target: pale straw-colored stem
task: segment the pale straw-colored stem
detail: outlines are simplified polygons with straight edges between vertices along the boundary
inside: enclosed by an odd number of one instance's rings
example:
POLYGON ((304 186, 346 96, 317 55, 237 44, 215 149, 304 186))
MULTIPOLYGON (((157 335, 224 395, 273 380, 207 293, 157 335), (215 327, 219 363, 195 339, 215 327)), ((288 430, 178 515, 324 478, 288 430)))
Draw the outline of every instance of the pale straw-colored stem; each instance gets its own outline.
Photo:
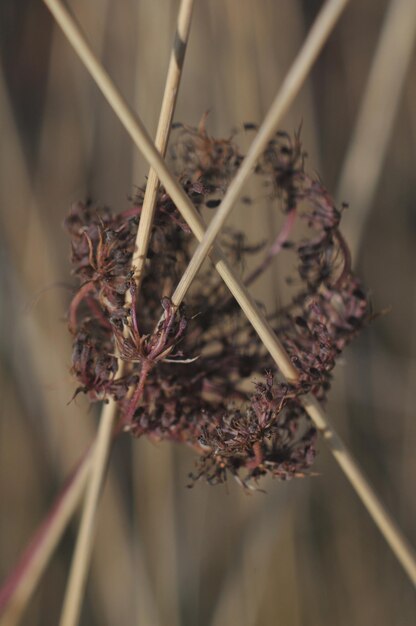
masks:
POLYGON ((107 464, 117 407, 116 402, 110 397, 109 403, 105 404, 101 413, 100 420, 90 474, 90 479, 87 487, 81 521, 74 553, 60 621, 60 626, 72 626, 78 623, 83 593, 85 586, 92 548, 97 506, 103 483, 103 478, 107 464))
POLYGON ((327 417, 314 396, 308 394, 303 401, 303 405, 329 447, 334 457, 347 477, 362 501, 368 512, 384 537, 389 546, 407 574, 412 583, 416 588, 416 556, 414 550, 402 532, 377 495, 358 464, 339 435, 330 424, 327 417))
MULTIPOLYGON (((97 510, 101 490, 103 485, 117 410, 117 403, 111 399, 108 404, 104 406, 101 414, 96 444, 96 450, 92 461, 91 478, 87 489, 78 536, 72 563, 61 616, 61 626, 72 626, 78 622, 92 548, 97 510)), ((182 0, 178 16, 177 29, 169 64, 165 88, 156 136, 156 145, 162 156, 165 154, 172 122, 189 34, 194 0, 182 0)), ((151 168, 146 189, 135 245, 135 252, 132 259, 138 291, 139 290, 149 243, 159 184, 155 171, 151 168)), ((53 2, 47 2, 52 11, 51 3, 60 11, 61 19, 66 19, 69 15, 63 7, 59 7, 53 2)), ((124 364, 120 359, 118 365, 118 375, 122 375, 124 364)))
MULTIPOLYGON (((256 162, 270 139, 287 107, 295 96, 335 23, 337 18, 346 2, 334 4, 332 14, 324 14, 330 2, 322 10, 315 22, 256 136, 242 164, 230 185, 221 204, 196 250, 173 295, 173 300, 177 305, 181 302, 211 249, 216 238, 230 213, 247 178, 254 169, 256 162)), ((376 524, 412 581, 416 586, 416 559, 413 549, 379 499, 345 444, 330 423, 322 408, 313 396, 309 394, 303 398, 303 405, 330 448, 333 455, 348 478, 376 524)), ((262 340, 286 378, 293 380, 298 379, 298 374, 277 338, 271 337, 267 332, 262 340)))
MULTIPOLYGON (((155 140, 155 146, 163 158, 166 153, 180 82, 187 44, 189 37, 194 0, 183 0, 179 9, 174 45, 170 59, 165 88, 155 140)), ((144 273, 145 265, 155 209, 157 202, 160 183, 156 171, 151 167, 148 176, 137 236, 137 244, 132 262, 137 294, 140 299, 140 288, 144 273)), ((166 590, 165 599, 166 605, 170 607, 170 619, 172 625, 179 623, 179 600, 174 591, 176 587, 175 582, 176 571, 175 560, 167 555, 166 562, 169 577, 162 589, 166 590)), ((164 504, 173 497, 170 481, 165 486, 165 492, 160 496, 164 504)), ((169 539, 174 536, 173 521, 164 530, 169 530, 161 545, 169 545, 169 539)), ((141 453, 140 450, 134 449, 134 464, 141 453)), ((134 488, 134 496, 137 501, 137 488, 134 488)), ((171 545, 171 554, 177 554, 171 545)), ((133 479, 136 481, 141 479, 139 475, 133 479)), ((138 509, 136 501, 134 509, 138 509)), ((137 620, 140 615, 135 615, 137 620)))
MULTIPOLYGON (((160 152, 161 156, 165 157, 181 77, 184 58, 189 35, 194 0, 182 0, 178 16, 177 29, 173 48, 170 60, 155 142, 156 149, 160 152)), ((160 182, 156 171, 151 167, 148 177, 143 205, 137 234, 136 247, 132 262, 134 266, 137 294, 139 291, 149 243, 154 214, 160 182)))
POLYGON ((177 298, 182 299, 182 293, 186 292, 208 254, 217 235, 224 224, 238 198, 243 186, 249 175, 253 172, 258 159, 266 147, 286 111, 297 95, 318 55, 333 29, 339 17, 349 0, 328 0, 319 13, 271 106, 235 177, 231 182, 221 203, 215 215, 211 221, 203 240, 199 245, 175 292, 177 298))
MULTIPOLYGON (((129 107, 95 56, 69 14, 63 21, 60 12, 63 6, 56 0, 44 0, 51 7, 60 8, 54 14, 70 42, 98 85, 136 145, 150 164, 157 172, 162 183, 199 241, 203 238, 205 232, 202 220, 183 190, 169 171, 165 163, 154 146, 140 119, 129 107)), ((306 397, 305 408, 329 445, 334 456, 349 479, 369 512, 413 582, 416 582, 416 561, 411 548, 387 513, 346 448, 328 422, 324 412, 314 398, 306 397)), ((262 340, 284 376, 289 379, 296 380, 296 373, 288 357, 269 324, 240 280, 226 262, 218 247, 213 245, 215 266, 262 340)), ((328 1, 321 11, 333 11, 333 7, 344 6, 346 2, 328 1)))
POLYGON ((93 445, 80 462, 79 466, 69 480, 67 485, 47 517, 40 530, 36 533, 13 573, 14 579, 10 579, 2 589, 5 598, 0 598, 0 609, 5 607, 0 619, 0 626, 13 626, 19 623, 23 612, 29 601, 45 568, 54 552, 64 532, 76 510, 84 493, 91 467, 93 445))

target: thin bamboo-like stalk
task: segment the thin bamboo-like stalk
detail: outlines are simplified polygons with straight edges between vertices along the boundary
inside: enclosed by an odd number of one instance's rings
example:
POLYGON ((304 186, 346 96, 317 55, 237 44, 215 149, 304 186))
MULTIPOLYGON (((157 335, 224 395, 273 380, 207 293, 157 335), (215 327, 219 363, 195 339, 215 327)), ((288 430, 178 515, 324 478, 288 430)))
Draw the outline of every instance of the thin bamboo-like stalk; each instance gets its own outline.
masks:
MULTIPOLYGON (((156 558, 156 562, 163 560, 165 567, 157 569, 157 575, 153 581, 155 598, 159 611, 159 620, 163 621, 163 615, 168 615, 170 626, 178 626, 180 622, 180 601, 178 596, 176 539, 175 516, 172 511, 175 505, 173 484, 174 480, 172 450, 168 446, 165 451, 164 463, 158 464, 157 470, 152 474, 152 478, 158 485, 154 491, 159 495, 149 503, 151 516, 154 511, 160 518, 160 523, 163 527, 162 535, 154 544, 154 551, 147 545, 150 562, 156 558), (166 515, 169 505, 171 513, 166 515)), ((185 50, 189 37, 194 0, 185 0, 179 9, 177 28, 173 52, 170 59, 165 89, 159 118, 165 122, 159 124, 156 132, 155 145, 163 158, 165 156, 180 82, 185 50)), ((133 256, 134 275, 139 299, 141 282, 144 274, 144 265, 146 260, 150 233, 160 185, 157 174, 152 167, 147 178, 145 195, 139 225, 137 248, 133 256)), ((132 530, 135 546, 140 539, 138 524, 142 500, 138 490, 138 484, 143 485, 143 471, 146 467, 146 452, 141 446, 134 446, 132 459, 133 503, 134 518, 132 530)), ((166 40, 167 16, 164 16, 163 27, 158 18, 158 35, 166 40)), ((140 622, 142 616, 142 603, 140 597, 133 620, 140 622)), ((144 11, 148 18, 156 17, 161 8, 155 6, 144 11)), ((149 519, 149 510, 146 506, 146 513, 149 519)), ((139 71, 138 82, 142 82, 139 71)), ((137 562, 140 567, 140 554, 137 562)))
POLYGON ((85 585, 92 547, 92 540, 95 523, 95 515, 103 481, 103 477, 107 463, 117 406, 114 400, 110 399, 103 409, 100 419, 92 465, 90 471, 90 480, 88 484, 83 511, 66 592, 60 622, 61 626, 72 626, 78 622, 83 592, 85 585))
MULTIPOLYGON (((165 157, 181 77, 185 53, 189 36, 194 0, 182 0, 178 16, 177 29, 172 53, 170 59, 166 83, 155 141, 155 145, 161 156, 165 157)), ((156 171, 151 167, 148 178, 139 225, 135 251, 132 261, 137 289, 139 293, 148 248, 156 203, 160 182, 156 171)))
POLYGON ((69 479, 66 487, 41 526, 24 552, 7 585, 3 587, 0 596, 0 608, 4 605, 5 609, 0 618, 0 626, 13 626, 19 623, 23 611, 34 591, 41 575, 54 552, 84 493, 91 467, 92 455, 92 447, 81 461, 73 476, 69 479))
MULTIPOLYGON (((97 510, 100 494, 103 485, 117 410, 117 403, 110 399, 109 403, 103 407, 96 442, 96 450, 92 459, 91 477, 87 490, 83 511, 61 617, 61 626, 72 626, 78 622, 92 548, 97 510)), ((166 150, 174 112, 190 29, 193 6, 193 0, 182 0, 178 16, 177 29, 170 60, 156 137, 156 147, 163 157, 166 150)), ((135 280, 139 291, 150 238, 159 184, 156 172, 152 168, 150 171, 135 244, 136 251, 132 258, 135 280)), ((124 367, 124 362, 119 360, 118 371, 121 376, 124 367)))
POLYGON ((245 181, 254 170, 257 161, 287 110, 297 95, 322 48, 333 29, 339 17, 349 0, 329 0, 321 11, 309 32, 300 50, 282 84, 259 130, 234 178, 231 182, 221 203, 214 217, 211 221, 203 240, 199 245, 175 292, 175 296, 180 301, 198 272, 210 249, 217 235, 224 224, 238 198, 245 181))
POLYGON ((341 170, 340 178, 336 197, 340 200, 347 200, 354 209, 346 215, 344 228, 351 247, 353 257, 358 253, 381 173, 393 127, 415 45, 416 31, 416 3, 405 0, 391 0, 387 9, 358 114, 341 170))
MULTIPOLYGON (((157 171, 160 179, 197 238, 200 242, 205 234, 203 222, 186 195, 169 171, 165 163, 153 145, 150 138, 141 121, 131 110, 95 56, 73 20, 58 0, 44 0, 51 9, 68 39, 88 69, 137 146, 148 161, 157 171)), ((395 523, 388 514, 344 444, 329 423, 324 411, 312 396, 306 396, 304 400, 305 408, 328 444, 334 456, 349 479, 360 498, 412 581, 416 584, 416 561, 412 549, 395 523)), ((296 380, 296 373, 288 357, 269 324, 240 280, 229 266, 218 247, 213 244, 215 266, 277 364, 283 375, 290 380, 296 380)), ((329 0, 324 6, 317 19, 323 19, 321 15, 331 14, 339 8, 338 16, 346 3, 338 0, 329 0)), ((332 28, 336 22, 332 20, 329 24, 332 28)))
MULTIPOLYGON (((68 361, 61 355, 69 354, 71 341, 62 324, 51 326, 51 320, 62 319, 64 312, 63 291, 46 287, 49 296, 40 305, 28 302, 29 295, 39 291, 39 285, 57 285, 61 279, 40 206, 53 206, 35 183, 26 158, 21 135, 18 131, 9 92, 2 72, 0 72, 0 102, 2 133, 2 150, 1 183, 2 197, 7 199, 2 208, 2 239, 10 253, 10 264, 3 258, 2 265, 13 285, 14 304, 10 305, 17 315, 15 329, 17 344, 24 346, 25 356, 24 364, 13 358, 9 365, 20 383, 22 403, 33 407, 33 384, 43 388, 46 383, 55 389, 54 393, 47 393, 42 396, 43 441, 41 450, 49 456, 55 478, 60 484, 65 479, 65 488, 60 493, 45 521, 32 535, 17 562, 0 585, 0 617, 0 623, 12 626, 11 614, 16 623, 20 623, 62 534, 79 506, 86 482, 80 467, 70 480, 66 480, 74 462, 74 451, 81 451, 93 439, 95 426, 91 420, 85 419, 84 410, 76 401, 66 405, 73 392, 68 375, 68 361), (54 341, 49 340, 53 331, 54 341)), ((127 554, 127 540, 122 529, 127 526, 126 511, 121 505, 117 482, 110 476, 103 511, 105 520, 101 527, 102 535, 111 528, 112 543, 117 554, 127 554)), ((121 615, 125 596, 129 594, 129 585, 120 582, 131 569, 131 558, 114 558, 112 565, 118 581, 113 588, 120 592, 110 606, 115 614, 121 615)), ((103 568, 98 566, 103 554, 99 548, 94 555, 92 566, 92 589, 95 597, 110 615, 108 594, 103 585, 103 568)), ((65 168, 65 178, 49 185, 48 192, 54 197, 54 188, 65 186, 73 178, 74 172, 65 168)), ((46 115, 40 134, 40 144, 46 145, 52 118, 46 115)), ((52 39, 51 55, 60 56, 59 50, 65 42, 59 41, 59 31, 52 39)), ((53 75, 47 88, 46 107, 53 89, 53 75)), ((26 461, 22 461, 20 476, 28 469, 26 461)), ((30 480, 25 486, 33 499, 32 487, 30 480)), ((37 174, 38 181, 42 176, 40 159, 37 174)), ((61 126, 55 117, 52 126, 56 129, 61 126)), ((2 500, 3 511, 7 511, 7 502, 2 500)), ((30 444, 34 444, 32 434, 28 432, 30 444)), ((84 457, 81 463, 90 462, 90 457, 84 457)), ((77 154, 75 141, 73 154, 77 154)))
MULTIPOLYGON (((247 178, 253 170, 256 162, 269 140, 287 107, 300 88, 317 55, 335 22, 334 14, 321 18, 323 11, 315 22, 303 46, 262 124, 242 164, 230 185, 220 206, 206 231, 178 285, 172 298, 175 304, 181 302, 211 249, 216 238, 229 215, 247 178)), ((402 534, 396 523, 386 510, 341 438, 330 424, 322 408, 313 396, 309 394, 303 398, 303 405, 330 448, 332 453, 362 500, 374 521, 413 582, 416 586, 416 559, 413 549, 402 534)), ((275 336, 271 341, 264 342, 285 377, 294 381, 300 376, 275 336), (279 357, 275 358, 271 347, 279 348, 279 357)), ((405 10, 401 5, 401 18, 405 10)))

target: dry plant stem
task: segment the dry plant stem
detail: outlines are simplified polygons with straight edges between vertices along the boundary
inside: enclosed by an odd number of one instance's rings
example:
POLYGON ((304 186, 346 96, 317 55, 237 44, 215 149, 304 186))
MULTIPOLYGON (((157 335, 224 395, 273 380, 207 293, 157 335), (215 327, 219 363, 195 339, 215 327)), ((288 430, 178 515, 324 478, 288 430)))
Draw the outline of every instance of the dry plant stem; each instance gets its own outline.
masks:
POLYGON ((249 276, 245 278, 244 282, 247 287, 253 283, 269 266, 275 257, 283 248, 285 242, 287 242, 296 220, 296 210, 292 209, 286 218, 282 228, 269 250, 264 259, 257 268, 253 270, 249 276))
MULTIPOLYGON (((204 225, 199 215, 182 189, 178 184, 155 148, 140 119, 130 108, 116 88, 108 75, 94 55, 75 23, 58 0, 44 0, 51 9, 68 39, 98 85, 136 145, 151 165, 157 172, 161 181, 174 202, 188 223, 197 239, 201 241, 204 235, 204 225)), ((346 448, 328 422, 323 410, 316 402, 314 398, 305 398, 305 407, 317 427, 322 433, 336 459, 348 477, 364 504, 413 582, 416 584, 416 560, 410 547, 395 524, 391 519, 346 448), (377 517, 373 516, 377 509, 377 517)), ((215 266, 264 343, 285 377, 292 380, 296 378, 296 373, 287 355, 264 316, 260 311, 240 280, 229 267, 218 247, 214 245, 215 266)), ((326 4, 322 10, 333 12, 334 8, 345 6, 345 2, 332 1, 326 4)))
MULTIPOLYGON (((91 478, 86 495, 81 522, 62 611, 61 626, 71 626, 78 622, 92 548, 95 521, 99 498, 105 474, 117 410, 117 404, 111 400, 105 405, 101 415, 95 452, 92 464, 91 478)), ((161 154, 165 154, 172 122, 189 33, 193 6, 193 0, 182 0, 179 11, 177 29, 169 65, 166 83, 156 137, 156 145, 161 154)), ((136 241, 136 251, 132 259, 138 292, 139 290, 150 238, 159 184, 155 171, 151 169, 146 189, 136 241)), ((140 382, 131 401, 131 410, 134 411, 146 378, 148 367, 141 375, 140 382)), ((122 374, 124 367, 123 361, 118 361, 118 374, 122 374)))
POLYGON ((121 428, 126 425, 130 424, 133 419, 135 412, 137 409, 144 390, 146 381, 150 372, 152 368, 152 363, 149 361, 143 363, 140 374, 139 382, 131 397, 130 402, 128 409, 118 425, 117 426, 121 428))
POLYGON ((362 501, 367 510, 415 587, 416 587, 416 556, 413 548, 404 536, 395 521, 387 511, 363 473, 360 467, 338 434, 329 423, 319 404, 314 396, 308 394, 303 401, 304 407, 329 446, 330 450, 362 501))
MULTIPOLYGON (((179 11, 176 35, 170 60, 155 142, 156 149, 160 152, 161 156, 165 157, 177 97, 186 49, 189 36, 194 0, 182 0, 179 11)), ((139 293, 150 237, 159 186, 159 179, 155 170, 151 168, 148 176, 136 243, 136 248, 132 262, 135 272, 135 279, 137 287, 137 293, 139 293)))
POLYGON ((92 537, 94 529, 95 513, 103 481, 103 477, 107 463, 117 406, 111 398, 103 409, 98 430, 90 475, 90 480, 88 484, 80 527, 77 538, 76 546, 72 562, 69 580, 66 591, 60 623, 61 626, 72 626, 78 622, 81 604, 82 592, 85 586, 89 560, 92 547, 92 537))
POLYGON ((63 533, 74 513, 84 492, 90 471, 94 447, 92 446, 80 462, 78 467, 68 481, 65 488, 42 525, 33 538, 14 571, 12 576, 2 588, 2 594, 0 598, 0 607, 6 607, 0 619, 0 626, 12 626, 19 623, 22 613, 31 597, 39 579, 50 559, 63 533))
POLYGON ((248 177, 254 170, 257 160, 264 151, 268 142, 275 131, 283 116, 298 93, 318 55, 333 29, 339 17, 349 0, 328 0, 320 12, 288 73, 259 130, 234 178, 231 182, 219 207, 207 230, 203 240, 198 247, 194 254, 191 262, 185 272, 175 293, 182 300, 182 290, 184 294, 199 270, 209 251, 216 237, 226 220, 237 200, 244 184, 248 177))

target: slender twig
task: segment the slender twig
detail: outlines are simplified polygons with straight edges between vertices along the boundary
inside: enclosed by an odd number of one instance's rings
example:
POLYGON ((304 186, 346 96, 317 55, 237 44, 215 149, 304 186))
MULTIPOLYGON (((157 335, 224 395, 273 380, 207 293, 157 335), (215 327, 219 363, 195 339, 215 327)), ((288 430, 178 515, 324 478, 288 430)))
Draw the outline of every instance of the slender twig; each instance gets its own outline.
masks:
POLYGON ((284 245, 288 240, 295 223, 297 214, 296 209, 292 208, 286 217, 285 221, 281 230, 271 246, 262 262, 246 277, 244 282, 247 287, 253 283, 269 266, 277 255, 284 247, 284 245))
MULTIPOLYGON (((95 56, 69 14, 63 20, 60 12, 62 5, 56 0, 43 0, 51 7, 59 6, 55 15, 64 32, 137 146, 148 161, 156 170, 167 191, 186 220, 197 239, 201 241, 204 235, 204 226, 200 217, 181 187, 177 183, 153 144, 140 119, 131 110, 95 56)), ((369 512, 413 582, 416 582, 416 561, 411 548, 393 521, 387 513, 345 446, 330 425, 324 411, 313 397, 307 396, 304 401, 305 408, 324 437, 336 459, 354 487, 369 512)), ((219 248, 213 245, 213 255, 215 266, 285 377, 296 381, 296 373, 288 357, 269 324, 244 286, 225 260, 219 248)), ((324 5, 323 11, 333 12, 335 7, 345 6, 345 2, 331 0, 324 5)))
MULTIPOLYGON (((93 458, 90 482, 87 491, 83 511, 61 617, 61 626, 71 626, 78 622, 92 548, 96 514, 109 454, 112 435, 117 412, 117 403, 112 400, 104 406, 101 416, 96 445, 96 451, 93 458)), ((162 156, 165 154, 172 122, 189 34, 193 5, 193 0, 182 0, 179 11, 177 29, 171 55, 156 137, 156 146, 162 156)), ((150 238, 159 184, 157 175, 152 168, 149 174, 135 245, 136 252, 131 259, 138 291, 141 281, 150 238)), ((118 360, 118 374, 122 374, 125 362, 118 360)), ((142 392, 142 385, 139 385, 132 401, 137 399, 137 392, 142 392)))
POLYGON ((329 423, 328 419, 314 396, 308 394, 303 401, 303 405, 323 437, 344 473, 347 477, 383 536, 415 587, 416 587, 416 556, 413 548, 403 534, 395 521, 386 509, 365 476, 362 470, 338 434, 329 423))
POLYGON ((58 544, 64 531, 72 517, 84 493, 91 466, 93 445, 83 457, 74 471, 68 479, 64 488, 40 527, 37 531, 8 580, 3 584, 0 595, 0 624, 10 626, 17 624, 25 607, 34 591, 40 577, 58 544))
POLYGON ((252 173, 259 158, 288 108, 298 93, 319 53, 332 31, 341 13, 347 4, 349 0, 328 0, 316 19, 287 75, 243 161, 234 178, 231 182, 221 203, 214 217, 211 221, 203 240, 198 247, 178 286, 176 295, 181 298, 181 291, 186 292, 208 254, 216 236, 225 222, 237 200, 244 184, 248 177, 252 173))
MULTIPOLYGON (((289 95, 293 98, 300 85, 300 80, 306 76, 306 67, 310 68, 311 47, 314 53, 313 60, 335 23, 334 12, 329 16, 322 11, 311 30, 302 50, 296 60, 245 158, 237 174, 230 185, 218 210, 193 256, 172 298, 174 303, 178 304, 182 301, 199 269, 207 256, 231 209, 245 181, 254 168, 255 163, 274 131, 283 109, 282 101, 286 106, 289 95)), ((412 581, 416 585, 416 560, 412 548, 403 535, 395 522, 385 509, 357 463, 340 437, 330 424, 322 408, 312 395, 308 394, 303 399, 303 405, 330 448, 334 456, 363 502, 371 516, 412 581)), ((299 375, 263 315, 256 311, 256 324, 261 327, 262 336, 258 328, 248 316, 285 377, 295 381, 299 375)), ((247 297, 248 293, 241 283, 235 287, 240 298, 247 297)), ((227 283, 237 300, 237 296, 227 283)), ((254 307, 249 307, 254 313, 254 307)), ((243 304, 239 302, 245 312, 243 304)))
POLYGON ((355 209, 345 215, 344 228, 354 258, 359 249, 377 188, 401 97, 414 50, 416 34, 416 3, 405 0, 391 0, 385 15, 381 31, 357 117, 342 166, 336 197, 341 201, 347 200, 355 209))
MULTIPOLYGON (((311 68, 311 47, 314 53, 313 61, 336 21, 335 13, 326 16, 324 8, 316 20, 304 45, 273 104, 235 177, 231 183, 219 208, 194 254, 172 298, 175 303, 181 302, 202 264, 208 255, 216 238, 230 213, 245 181, 254 168, 256 162, 274 131, 282 113, 282 102, 286 104, 289 93, 293 98, 300 86, 300 82, 306 75, 306 67, 311 68)), ((383 505, 347 447, 330 423, 321 406, 311 394, 307 394, 302 400, 304 407, 330 448, 333 455, 348 478, 376 524, 412 581, 416 586, 416 559, 413 549, 383 505)), ((277 338, 265 332, 263 341, 285 378, 294 381, 298 379, 299 375, 277 338)), ((265 318, 259 313, 257 323, 263 318, 263 332, 266 331, 265 318)), ((243 294, 243 286, 240 282, 240 298, 243 294)), ((331 6, 329 1, 326 6, 331 6)))
MULTIPOLYGON (((71 395, 66 382, 59 393, 45 395, 43 404, 45 446, 53 449, 54 476, 61 481, 63 472, 65 476, 65 486, 59 493, 41 524, 29 539, 18 559, 5 580, 0 582, 0 625, 11 626, 20 622, 60 540, 84 494, 87 481, 82 464, 87 463, 91 467, 90 456, 83 454, 77 470, 67 480, 68 468, 73 462, 73 451, 92 439, 94 427, 92 421, 82 419, 82 410, 75 402, 61 411, 62 405, 71 395), (59 421, 60 438, 52 436, 59 421)), ((43 282, 48 285, 58 285, 56 266, 48 252, 47 233, 42 222, 38 194, 32 181, 11 108, 10 95, 5 87, 3 73, 0 71, 0 107, 3 126, 3 149, 9 154, 10 177, 7 168, 2 168, 3 192, 8 198, 8 204, 15 219, 4 219, 2 234, 10 243, 10 253, 21 253, 19 233, 12 224, 20 224, 30 206, 31 240, 36 249, 42 249, 46 260, 43 282)), ((62 304, 56 290, 52 290, 48 299, 49 318, 43 316, 40 324, 35 315, 24 315, 19 326, 20 337, 24 344, 27 359, 24 371, 24 394, 31 394, 31 376, 35 375, 38 380, 52 380, 67 381, 68 375, 66 363, 58 357, 58 343, 50 341, 48 324, 44 327, 45 319, 59 319, 63 314, 62 304)), ((105 509, 111 509, 115 513, 104 521, 104 527, 111 526, 114 549, 121 554, 127 541, 122 530, 125 526, 125 511, 118 505, 118 487, 112 476, 108 488, 105 509)), ((31 264, 24 261, 23 253, 14 262, 21 269, 14 274, 11 263, 7 270, 20 302, 20 288, 29 293, 37 290, 38 283, 31 264)), ((108 609, 110 602, 105 589, 105 582, 99 566, 100 550, 93 562, 93 586, 96 599, 108 609)), ((118 607, 129 588, 118 578, 118 589, 123 589, 116 601, 111 602, 111 607, 118 607)), ((61 346, 64 339, 65 349, 70 347, 67 335, 58 333, 55 338, 61 346)), ((123 567, 128 571, 131 561, 129 554, 123 561, 123 567)), ((55 41, 51 54, 53 59, 59 42, 55 41)), ((119 574, 121 569, 119 559, 113 563, 119 574)), ((105 13, 105 1, 100 6, 105 13)), ((15 373, 19 379, 23 371, 15 373)), ((24 310, 21 302, 17 308, 24 310)), ((2 501, 4 512, 7 505, 2 501)))
MULTIPOLYGON (((185 51, 188 40, 194 0, 187 0, 182 3, 178 16, 178 22, 174 48, 174 52, 171 56, 163 100, 160 115, 160 120, 156 134, 155 145, 161 156, 165 156, 180 80, 185 51)), ((133 257, 134 274, 137 288, 137 294, 139 294, 147 252, 150 232, 159 190, 159 179, 155 170, 151 168, 148 177, 143 205, 139 223, 137 247, 133 257)), ((173 596, 174 584, 166 584, 165 603, 170 606, 170 620, 171 624, 179 623, 178 610, 178 601, 168 602, 173 596)), ((174 580, 175 576, 174 562, 168 560, 167 564, 170 580, 174 580)), ((163 496, 163 502, 172 497, 171 488, 167 493, 166 486, 163 496)), ((165 537, 163 541, 169 545, 169 537, 165 537)), ((135 449, 134 455, 142 454, 135 449)), ((137 497, 137 489, 133 489, 136 497, 137 497)), ((174 524, 172 516, 169 524, 174 524)), ((168 471, 170 481, 172 476, 168 471)), ((173 543, 170 550, 174 550, 173 543)))
MULTIPOLYGON (((163 158, 166 152, 181 76, 186 48, 189 36, 194 0, 182 0, 178 16, 177 30, 169 65, 166 83, 155 141, 155 146, 163 158)), ((148 246, 160 182, 156 171, 151 167, 149 174, 140 219, 136 244, 136 250, 133 256, 134 275, 137 287, 137 293, 139 293, 148 246)))
POLYGON ((117 406, 115 400, 111 399, 105 404, 101 414, 90 475, 90 480, 88 484, 82 516, 75 549, 60 622, 61 626, 71 626, 77 623, 79 615, 83 590, 85 586, 90 554, 92 549, 92 538, 94 530, 95 514, 102 486, 103 477, 107 463, 117 406))

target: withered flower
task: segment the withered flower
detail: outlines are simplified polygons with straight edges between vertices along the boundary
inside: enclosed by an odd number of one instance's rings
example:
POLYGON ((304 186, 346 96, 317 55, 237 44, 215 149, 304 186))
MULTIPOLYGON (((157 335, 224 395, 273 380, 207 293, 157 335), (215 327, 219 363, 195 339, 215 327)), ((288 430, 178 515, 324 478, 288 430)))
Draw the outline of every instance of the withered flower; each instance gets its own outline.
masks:
MULTIPOLYGON (((262 263, 245 279, 248 285, 264 272, 275 256, 288 250, 296 258, 297 274, 291 281, 299 288, 289 304, 268 316, 300 376, 296 384, 283 383, 273 362, 213 268, 203 271, 186 298, 186 309, 174 307, 169 297, 190 259, 193 242, 189 230, 163 186, 159 192, 154 225, 140 293, 136 293, 130 262, 145 189, 137 189, 132 208, 119 215, 81 202, 74 206, 66 224, 71 237, 74 273, 81 284, 70 305, 69 322, 74 337, 73 372, 79 383, 76 393, 85 392, 92 402, 114 397, 120 408, 119 430, 129 430, 132 435, 186 443, 198 452, 197 469, 192 479, 203 477, 213 484, 225 481, 229 473, 247 488, 267 474, 283 479, 307 475, 316 455, 316 433, 302 406, 301 395, 311 392, 324 402, 330 386, 332 369, 345 346, 371 318, 368 300, 358 278, 352 272, 348 247, 339 230, 342 214, 320 181, 308 176, 304 170, 305 157, 298 132, 293 139, 279 131, 268 144, 255 169, 270 202, 285 215, 282 230, 264 252, 262 263), (309 236, 296 240, 295 228, 298 218, 308 225, 309 236), (125 363, 122 375, 117 374, 117 356, 125 363), (252 393, 247 393, 247 379, 255 384, 252 393)), ((233 138, 218 140, 207 135, 205 115, 198 129, 180 125, 171 152, 177 178, 196 207, 216 208, 243 157, 233 138)), ((258 253, 266 244, 249 243, 242 233, 227 230, 220 240, 232 263, 242 267, 245 256, 258 253)))

